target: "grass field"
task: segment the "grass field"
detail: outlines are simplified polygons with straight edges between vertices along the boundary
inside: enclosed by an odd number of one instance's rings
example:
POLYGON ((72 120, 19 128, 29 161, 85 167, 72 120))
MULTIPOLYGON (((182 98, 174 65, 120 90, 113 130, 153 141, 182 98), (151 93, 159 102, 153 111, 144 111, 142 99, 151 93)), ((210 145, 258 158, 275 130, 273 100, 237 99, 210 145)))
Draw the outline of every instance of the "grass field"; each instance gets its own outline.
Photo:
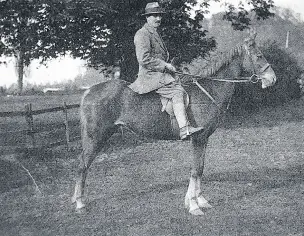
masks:
POLYGON ((4 96, 0 97, 0 112, 9 111, 23 111, 26 104, 32 104, 33 108, 33 110, 36 110, 45 108, 49 108, 58 106, 62 106, 65 101, 68 104, 79 104, 82 94, 73 94, 71 95, 55 95, 33 96, 12 96, 8 97, 4 96))
POLYGON ((190 216, 182 204, 188 181, 190 162, 189 157, 190 149, 188 142, 162 142, 143 143, 132 136, 125 136, 122 140, 119 135, 112 137, 110 148, 105 155, 101 153, 93 164, 88 177, 86 190, 88 207, 84 214, 76 214, 70 202, 78 162, 77 157, 81 149, 78 142, 70 152, 60 148, 54 149, 52 159, 46 154, 21 161, 33 174, 43 195, 37 194, 29 177, 19 166, 12 162, 1 161, 0 174, 1 181, 0 192, 1 209, 0 214, 0 235, 7 236, 23 235, 38 236, 60 236, 107 235, 174 236, 255 235, 297 236, 304 235, 304 127, 304 98, 276 107, 262 109, 253 114, 243 113, 237 116, 228 116, 217 131, 212 135, 208 146, 204 178, 205 196, 214 207, 206 212, 203 217, 190 216))
MULTIPOLYGON (((63 106, 64 102, 68 105, 79 104, 82 94, 75 94, 71 95, 26 96, 0 97, 0 112, 21 111, 25 111, 25 105, 32 104, 32 110, 38 110, 63 106)), ((0 138, 0 146, 21 146, 28 145, 30 142, 29 137, 24 134, 17 133, 3 134, 9 131, 18 131, 27 129, 27 123, 24 117, 0 117, 0 133, 2 134, 0 138)), ((64 114, 61 112, 55 112, 51 113, 47 113, 36 115, 34 117, 34 127, 38 130, 44 127, 48 127, 51 125, 64 124, 64 114)), ((65 133, 64 129, 54 129, 52 132, 42 132, 35 135, 37 141, 37 145, 45 145, 50 142, 53 142, 64 137, 65 133)), ((78 109, 68 110, 68 116, 71 126, 76 126, 76 128, 72 129, 72 136, 79 136, 80 134, 78 123, 79 123, 79 114, 78 109)))

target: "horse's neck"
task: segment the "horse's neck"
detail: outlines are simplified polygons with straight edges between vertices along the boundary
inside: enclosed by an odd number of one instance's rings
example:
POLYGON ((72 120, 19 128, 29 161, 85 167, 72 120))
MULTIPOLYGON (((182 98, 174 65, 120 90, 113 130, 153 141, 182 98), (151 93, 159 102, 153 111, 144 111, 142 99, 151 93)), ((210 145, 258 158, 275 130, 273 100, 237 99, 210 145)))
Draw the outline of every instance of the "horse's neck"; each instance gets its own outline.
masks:
MULTIPOLYGON (((222 114, 226 111, 232 96, 234 92, 235 83, 228 82, 214 81, 207 79, 203 80, 198 81, 204 89, 211 95, 215 102, 206 95, 204 91, 194 84, 186 89, 189 91, 191 107, 192 112, 194 119, 198 125, 204 126, 212 129, 216 127, 218 121, 221 114, 222 114)), ((214 73, 213 77, 225 79, 228 78, 235 78, 241 75, 242 68, 241 63, 243 59, 239 56, 233 59, 230 63, 222 67, 221 69, 214 73)))
MULTIPOLYGON (((228 97, 232 96, 232 95, 234 88, 234 83, 230 82, 213 81, 212 79, 204 79, 206 80, 201 80, 200 82, 205 89, 210 92, 211 96, 216 100, 216 102, 220 104, 225 101, 228 97)), ((241 75, 242 69, 242 59, 243 59, 241 55, 240 55, 231 60, 228 65, 227 63, 226 65, 221 67, 218 71, 214 72, 210 77, 214 77, 218 79, 228 79, 237 78, 241 75)), ((195 95, 206 101, 206 97, 207 97, 204 93, 204 92, 200 90, 200 93, 195 95)), ((212 102, 210 98, 207 101, 212 102)))

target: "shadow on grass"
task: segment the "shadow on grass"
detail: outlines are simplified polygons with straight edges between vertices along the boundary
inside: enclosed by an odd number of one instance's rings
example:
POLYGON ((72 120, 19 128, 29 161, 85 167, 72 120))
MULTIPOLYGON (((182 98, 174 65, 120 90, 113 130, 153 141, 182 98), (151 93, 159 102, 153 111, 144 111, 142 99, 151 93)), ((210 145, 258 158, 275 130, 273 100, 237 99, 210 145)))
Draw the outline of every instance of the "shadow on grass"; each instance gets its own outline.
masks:
MULTIPOLYGON (((215 173, 209 174, 203 177, 203 184, 205 189, 211 189, 216 183, 221 184, 227 184, 237 186, 241 185, 245 187, 238 188, 237 196, 231 196, 232 200, 239 200, 246 196, 253 196, 265 191, 267 191, 284 188, 291 188, 295 185, 304 183, 304 164, 301 165, 291 166, 285 169, 271 168, 262 168, 254 170, 242 171, 234 171, 215 173)), ((117 200, 122 201, 145 196, 155 193, 165 193, 174 190, 182 189, 185 193, 189 182, 188 178, 180 181, 176 181, 169 183, 149 185, 149 188, 134 191, 131 189, 116 189, 115 193, 105 193, 105 195, 109 195, 117 200)), ((224 186, 221 196, 219 196, 214 200, 210 203, 220 204, 228 196, 224 186)), ((93 199, 90 204, 91 208, 104 198, 109 198, 109 196, 104 196, 93 199)), ((302 190, 302 194, 304 195, 304 191, 302 190)))
POLYGON ((253 127, 272 127, 277 126, 284 122, 302 122, 304 119, 304 96, 303 98, 292 100, 281 105, 264 107, 257 107, 251 110, 250 109, 246 110, 238 108, 236 110, 227 112, 226 116, 222 120, 220 127, 226 129, 233 129, 242 127, 246 128, 253 127))
MULTIPOLYGON (((240 189, 239 193, 236 200, 244 197, 245 196, 253 196, 262 192, 267 191, 284 188, 291 188, 296 185, 304 183, 304 164, 299 164, 282 169, 276 168, 262 168, 254 170, 242 171, 234 171, 215 173, 210 174, 204 177, 204 183, 207 185, 214 184, 215 182, 222 183, 233 184, 237 183, 245 185, 245 187, 240 189)), ((304 194, 304 191, 302 190, 301 194, 304 194)))
POLYGON ((78 165, 77 157, 80 151, 76 146, 69 151, 62 147, 54 149, 49 149, 41 150, 38 152, 32 152, 15 155, 15 157, 6 160, 5 157, 1 156, 0 161, 0 193, 6 192, 12 189, 21 187, 25 185, 32 185, 33 183, 30 177, 26 171, 20 167, 20 163, 27 168, 39 186, 40 185, 45 185, 52 184, 59 181, 63 179, 71 179, 76 169, 77 163, 78 165))

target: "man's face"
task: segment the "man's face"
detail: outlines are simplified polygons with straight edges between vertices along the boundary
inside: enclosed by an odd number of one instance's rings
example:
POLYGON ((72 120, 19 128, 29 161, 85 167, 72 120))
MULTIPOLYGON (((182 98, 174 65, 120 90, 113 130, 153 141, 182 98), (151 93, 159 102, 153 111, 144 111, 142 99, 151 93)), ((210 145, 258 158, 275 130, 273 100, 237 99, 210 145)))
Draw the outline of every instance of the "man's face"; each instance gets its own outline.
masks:
POLYGON ((152 14, 146 17, 147 19, 147 23, 151 26, 155 28, 156 28, 160 26, 162 17, 161 14, 152 14))

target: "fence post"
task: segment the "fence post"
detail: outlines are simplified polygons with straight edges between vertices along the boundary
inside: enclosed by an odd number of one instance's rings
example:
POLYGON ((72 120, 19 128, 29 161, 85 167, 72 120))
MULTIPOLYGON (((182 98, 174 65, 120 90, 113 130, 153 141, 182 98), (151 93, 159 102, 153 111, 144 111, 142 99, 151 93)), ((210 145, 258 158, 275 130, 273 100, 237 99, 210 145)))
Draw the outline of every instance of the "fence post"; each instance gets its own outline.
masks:
POLYGON ((34 134, 34 125, 32 111, 32 104, 28 104, 26 105, 25 106, 25 112, 26 110, 25 118, 28 125, 28 135, 32 136, 31 137, 32 142, 32 146, 35 147, 36 145, 34 134))
POLYGON ((68 111, 67 106, 65 101, 63 105, 64 121, 65 126, 66 140, 66 145, 68 152, 69 150, 70 134, 69 126, 68 121, 68 113, 67 113, 68 111))

